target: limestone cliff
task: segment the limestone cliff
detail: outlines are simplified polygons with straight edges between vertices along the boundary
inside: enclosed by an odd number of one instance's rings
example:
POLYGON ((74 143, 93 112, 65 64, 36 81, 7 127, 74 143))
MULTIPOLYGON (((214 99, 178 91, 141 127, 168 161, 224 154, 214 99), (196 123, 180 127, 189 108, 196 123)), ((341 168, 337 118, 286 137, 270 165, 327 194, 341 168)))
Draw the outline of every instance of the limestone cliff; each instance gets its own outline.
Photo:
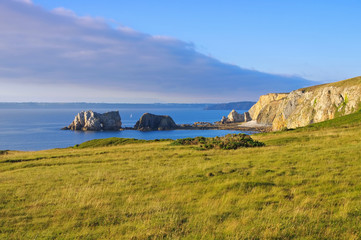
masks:
POLYGON ((75 118, 71 124, 67 127, 66 127, 62 129, 69 130, 77 130, 87 131, 116 130, 120 130, 122 122, 118 111, 114 111, 105 113, 103 114, 97 113, 90 110, 88 111, 83 111, 79 113, 75 116, 75 118))
POLYGON ((138 120, 134 127, 134 129, 142 131, 161 130, 170 130, 175 129, 178 127, 175 123, 171 117, 167 116, 150 114, 151 113, 146 113, 141 116, 140 120, 138 120))
POLYGON ((249 111, 248 111, 252 119, 257 119, 257 117, 262 109, 271 102, 279 100, 284 98, 287 97, 288 93, 271 93, 264 95, 260 96, 260 97, 257 103, 251 107, 249 111))
POLYGON ((274 97, 274 95, 269 94, 261 97, 260 102, 255 104, 250 111, 252 118, 257 119, 257 123, 272 125, 272 129, 276 131, 286 128, 294 128, 308 125, 309 124, 323 121, 335 118, 336 117, 346 115, 354 112, 360 108, 361 96, 361 77, 355 78, 333 83, 320 85, 296 90, 288 94, 283 94, 278 97, 274 97))

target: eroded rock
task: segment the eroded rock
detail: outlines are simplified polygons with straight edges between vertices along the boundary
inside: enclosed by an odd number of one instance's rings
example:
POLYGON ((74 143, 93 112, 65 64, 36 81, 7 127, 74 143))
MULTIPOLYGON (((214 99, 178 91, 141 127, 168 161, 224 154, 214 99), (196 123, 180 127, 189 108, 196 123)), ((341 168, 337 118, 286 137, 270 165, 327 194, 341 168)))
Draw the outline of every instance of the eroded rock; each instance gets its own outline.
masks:
POLYGON ((312 123, 316 123, 352 113, 358 110, 361 106, 361 77, 355 78, 333 83, 321 85, 295 90, 285 96, 272 94, 268 94, 260 97, 260 100, 250 110, 251 116, 253 113, 253 118, 257 119, 257 123, 271 125, 274 131, 286 128, 293 128, 305 126, 312 123), (271 96, 279 96, 277 97, 269 97, 271 96))
POLYGON ((220 122, 223 124, 228 123, 245 122, 251 121, 252 119, 249 113, 248 112, 242 113, 240 113, 236 112, 238 111, 232 110, 227 117, 225 117, 223 116, 220 122))
POLYGON ((75 118, 71 124, 67 127, 63 128, 65 130, 69 130, 90 131, 100 131, 105 130, 112 131, 116 131, 121 129, 122 122, 118 111, 113 111, 102 114, 94 112, 90 110, 88 111, 83 111, 79 113, 75 116, 75 118))
POLYGON ((282 99, 288 96, 288 93, 271 93, 264 95, 260 96, 260 97, 256 104, 251 107, 249 111, 250 117, 253 119, 257 119, 257 117, 262 109, 267 105, 272 102, 275 101, 282 99))
POLYGON ((137 122, 134 127, 135 130, 145 131, 162 130, 170 130, 178 128, 176 124, 170 116, 162 115, 155 115, 150 113, 146 113, 142 115, 142 116, 137 122))

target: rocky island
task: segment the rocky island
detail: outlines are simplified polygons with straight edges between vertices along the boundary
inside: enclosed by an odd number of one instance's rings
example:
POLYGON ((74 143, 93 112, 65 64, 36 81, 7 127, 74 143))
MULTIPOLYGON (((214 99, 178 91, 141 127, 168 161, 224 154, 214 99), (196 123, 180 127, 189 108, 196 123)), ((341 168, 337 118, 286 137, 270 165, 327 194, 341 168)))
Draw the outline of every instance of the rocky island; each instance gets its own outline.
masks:
POLYGON ((69 130, 90 131, 104 131, 102 130, 111 131, 117 131, 121 129, 122 122, 118 111, 113 111, 102 114, 90 110, 88 111, 83 111, 77 114, 72 123, 68 127, 64 127, 63 130, 69 130))
POLYGON ((141 117, 137 122, 134 127, 135 130, 145 131, 164 130, 170 130, 177 129, 178 127, 176 123, 174 121, 170 116, 162 115, 155 115, 150 113, 146 113, 141 116, 141 117))

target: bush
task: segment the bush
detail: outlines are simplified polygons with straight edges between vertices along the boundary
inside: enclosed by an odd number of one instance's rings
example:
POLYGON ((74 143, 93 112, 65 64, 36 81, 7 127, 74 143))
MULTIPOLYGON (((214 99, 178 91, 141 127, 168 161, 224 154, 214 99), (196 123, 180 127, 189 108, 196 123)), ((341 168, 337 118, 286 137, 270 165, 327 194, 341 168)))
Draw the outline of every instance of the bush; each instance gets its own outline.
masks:
POLYGON ((8 153, 9 150, 0 150, 0 155, 4 155, 8 153))
POLYGON ((211 149, 215 148, 227 150, 240 148, 241 147, 258 147, 265 146, 265 144, 261 142, 252 139, 249 135, 243 134, 229 134, 223 137, 207 138, 203 137, 189 138, 175 140, 172 144, 173 145, 197 145, 200 149, 204 150, 205 149, 211 149))

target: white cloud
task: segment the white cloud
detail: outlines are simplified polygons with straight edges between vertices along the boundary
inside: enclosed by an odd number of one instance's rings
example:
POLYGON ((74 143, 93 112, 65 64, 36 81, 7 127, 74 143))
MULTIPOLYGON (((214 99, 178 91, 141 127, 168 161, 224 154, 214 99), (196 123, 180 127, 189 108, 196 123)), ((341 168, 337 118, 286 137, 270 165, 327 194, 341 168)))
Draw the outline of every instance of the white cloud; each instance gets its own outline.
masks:
POLYGON ((34 98, 48 100, 52 95, 48 94, 50 90, 70 101, 86 95, 78 92, 84 89, 96 95, 98 99, 108 99, 109 94, 115 102, 117 97, 113 92, 119 92, 118 101, 124 101, 123 96, 135 98, 158 99, 157 101, 183 102, 228 101, 257 99, 259 95, 269 92, 285 92, 310 83, 300 78, 267 74, 226 64, 197 52, 193 44, 185 42, 166 36, 153 36, 122 26, 117 29, 113 29, 106 24, 103 18, 78 17, 73 11, 62 8, 58 8, 52 11, 47 11, 37 6, 13 1, 0 1, 0 71, 2 90, 6 92, 5 86, 9 89, 7 96, 13 92, 12 100, 22 94, 30 101, 34 98), (31 92, 25 92, 24 88, 20 91, 14 91, 14 86, 24 84, 33 85, 31 92), (58 86, 71 86, 79 91, 68 91, 58 86))
POLYGON ((16 1, 28 4, 32 4, 32 0, 14 0, 16 1))
POLYGON ((59 15, 70 17, 76 18, 77 17, 75 13, 76 12, 71 11, 73 10, 66 9, 62 7, 58 7, 58 8, 53 9, 52 12, 59 15))

